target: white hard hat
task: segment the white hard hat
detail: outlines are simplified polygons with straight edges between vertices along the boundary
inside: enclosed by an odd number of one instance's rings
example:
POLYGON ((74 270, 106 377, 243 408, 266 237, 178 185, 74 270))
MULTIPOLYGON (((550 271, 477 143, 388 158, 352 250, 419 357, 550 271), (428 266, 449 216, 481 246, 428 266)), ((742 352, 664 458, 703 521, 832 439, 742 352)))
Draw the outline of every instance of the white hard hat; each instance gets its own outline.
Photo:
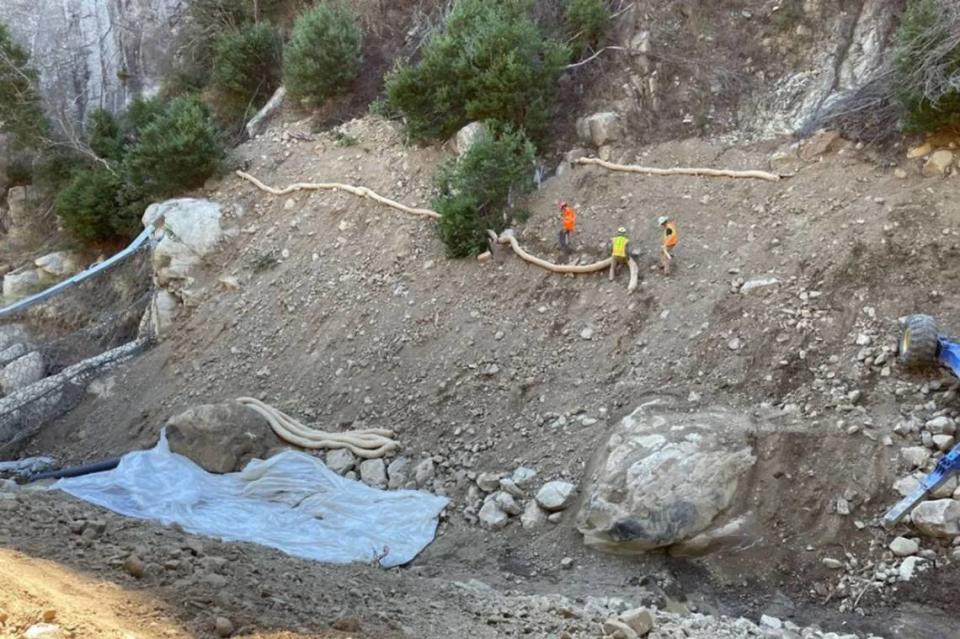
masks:
POLYGON ((658 217, 657 222, 658 225, 662 225, 668 222, 669 218, 666 216, 662 216, 658 217))
POLYGON ((626 234, 627 230, 625 227, 619 227, 617 231, 619 235, 620 234, 626 234))

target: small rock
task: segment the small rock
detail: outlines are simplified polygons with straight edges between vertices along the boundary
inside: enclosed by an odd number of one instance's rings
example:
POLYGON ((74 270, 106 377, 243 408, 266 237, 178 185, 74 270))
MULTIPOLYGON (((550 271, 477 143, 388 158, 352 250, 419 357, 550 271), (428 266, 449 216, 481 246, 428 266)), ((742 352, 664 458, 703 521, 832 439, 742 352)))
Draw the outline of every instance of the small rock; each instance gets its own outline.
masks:
POLYGON ((609 637, 613 639, 638 639, 638 635, 625 623, 617 619, 608 619, 602 623, 603 633, 605 637, 609 637))
POLYGON ((909 159, 914 159, 918 158, 923 157, 930 154, 933 150, 931 143, 925 143, 915 147, 908 149, 906 157, 909 159))
POLYGON ((479 511, 478 516, 481 522, 492 529, 500 529, 507 525, 510 516, 500 508, 493 499, 486 501, 479 511))
POLYGON ((636 608, 621 613, 618 618, 635 632, 640 637, 646 636, 654 627, 654 618, 650 611, 644 608, 636 608))
POLYGON ((140 579, 144 576, 145 570, 144 563, 135 555, 131 555, 123 562, 123 569, 129 574, 135 578, 140 579))
POLYGON ((356 464, 356 458, 351 450, 344 448, 330 450, 326 453, 325 460, 325 465, 331 470, 340 475, 343 475, 354 468, 356 464))
POLYGON ((414 470, 414 476, 416 484, 418 488, 423 488, 435 477, 435 468, 433 460, 430 458, 426 458, 417 464, 414 470))
POLYGON ((939 450, 945 452, 952 448, 956 440, 954 436, 948 435, 934 435, 932 438, 933 445, 939 450))
POLYGON ((842 498, 838 498, 836 501, 836 512, 840 515, 845 516, 850 514, 850 507, 849 503, 846 499, 842 498))
POLYGON ((861 333, 857 335, 855 342, 857 346, 869 346, 872 342, 872 338, 865 334, 861 333))
POLYGON ((542 526, 547 521, 547 513, 533 500, 528 502, 520 518, 523 529, 528 530, 533 530, 542 526))
POLYGON ((200 581, 215 590, 219 590, 227 586, 228 582, 227 578, 221 575, 213 573, 206 573, 201 577, 200 581))
POLYGON ((904 557, 916 554, 919 549, 919 545, 916 541, 902 537, 897 537, 889 545, 890 550, 897 556, 904 557))
POLYGON ((945 175, 948 171, 953 162, 954 157, 953 152, 944 149, 934 152, 924 164, 922 170, 922 174, 927 177, 933 177, 945 175))
POLYGON ((485 251, 477 256, 478 263, 484 264, 490 262, 492 259, 492 255, 489 251, 485 251))
POLYGON ((932 434, 938 434, 953 435, 956 431, 956 425, 954 420, 948 416, 942 415, 925 421, 924 428, 932 434))
POLYGON ((537 476, 537 471, 524 467, 520 467, 515 469, 511 476, 512 481, 520 488, 524 488, 530 485, 537 476))
POLYGON ((898 168, 894 170, 894 176, 898 179, 906 179, 908 176, 907 172, 904 169, 898 168))
POLYGON ((750 279, 740 286, 739 291, 741 294, 745 294, 755 290, 779 284, 779 280, 777 278, 770 276, 761 276, 750 279))
POLYGON ((594 330, 589 327, 585 327, 580 333, 580 337, 585 340, 591 340, 594 335, 594 330))
POLYGON ((727 345, 730 350, 735 351, 740 349, 742 345, 741 339, 734 337, 728 341, 727 345))
POLYGON ((952 499, 940 499, 923 502, 916 506, 911 513, 911 519, 915 527, 923 534, 934 537, 951 538, 960 534, 960 502, 952 499))
POLYGON ((912 468, 922 468, 931 456, 931 452, 926 447, 920 446, 902 448, 900 452, 901 459, 912 468))
POLYGON ((385 462, 381 457, 376 459, 368 459, 362 462, 359 467, 361 481, 369 486, 376 488, 384 488, 388 485, 385 462))
POLYGON ((391 462, 387 469, 388 479, 388 488, 394 490, 402 488, 408 482, 408 472, 410 464, 409 459, 402 457, 398 457, 391 462))
POLYGON ((26 629, 22 635, 23 639, 63 639, 67 636, 58 625, 47 623, 35 624, 26 629))
POLYGON ((216 634, 220 637, 226 638, 231 636, 234 632, 234 626, 230 619, 220 616, 215 618, 214 626, 216 634))
POLYGON ((494 501, 498 507, 509 515, 519 515, 524 511, 516 502, 512 495, 502 491, 495 494, 494 501))
POLYGON ((56 619, 57 615, 57 611, 54 609, 44 609, 41 614, 41 618, 43 622, 50 623, 56 619))
POLYGON ((827 568, 836 570, 843 568, 843 562, 836 559, 827 557, 829 558, 822 558, 821 563, 827 568))
POLYGON ((770 628, 776 630, 781 630, 783 627, 783 622, 778 618, 770 616, 763 614, 760 619, 760 625, 764 627, 770 628))
POLYGON ((553 512, 560 511, 568 507, 574 499, 576 488, 572 483, 561 481, 552 481, 545 484, 536 495, 536 501, 543 509, 549 512, 553 512))
POLYGON ((916 569, 917 565, 925 560, 919 557, 911 556, 904 559, 898 570, 899 580, 905 582, 910 581, 912 578, 916 569))
POLYGON ((500 480, 503 474, 491 473, 487 472, 485 473, 481 473, 477 478, 476 482, 478 487, 485 492, 490 493, 499 489, 500 485, 500 480))
POLYGON ((524 499, 526 496, 523 490, 517 486, 511 478, 502 478, 499 483, 502 490, 518 499, 524 499))
POLYGON ((561 560, 560 565, 562 569, 572 569, 575 560, 569 557, 565 557, 561 560))

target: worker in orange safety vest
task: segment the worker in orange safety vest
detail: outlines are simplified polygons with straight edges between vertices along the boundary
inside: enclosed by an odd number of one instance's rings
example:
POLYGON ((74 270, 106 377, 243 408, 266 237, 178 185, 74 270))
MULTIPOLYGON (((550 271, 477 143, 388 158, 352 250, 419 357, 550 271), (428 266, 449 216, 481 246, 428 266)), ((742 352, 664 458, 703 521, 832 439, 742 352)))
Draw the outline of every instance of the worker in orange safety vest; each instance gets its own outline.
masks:
POLYGON ((660 264, 661 268, 665 274, 669 274, 673 258, 671 252, 678 242, 677 225, 666 216, 660 216, 657 221, 658 225, 663 229, 660 264))
POLYGON ((561 248, 565 251, 569 251, 570 239, 576 227, 576 214, 573 208, 568 205, 566 201, 561 201, 559 206, 561 215, 562 227, 559 236, 559 243, 561 248))

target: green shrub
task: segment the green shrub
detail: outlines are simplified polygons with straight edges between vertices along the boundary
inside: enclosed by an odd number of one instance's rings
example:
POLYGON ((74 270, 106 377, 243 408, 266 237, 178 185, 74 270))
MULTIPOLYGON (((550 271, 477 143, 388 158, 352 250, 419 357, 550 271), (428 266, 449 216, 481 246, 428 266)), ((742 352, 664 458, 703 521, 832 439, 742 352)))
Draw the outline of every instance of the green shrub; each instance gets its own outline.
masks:
POLYGON ((960 76, 960 7, 952 0, 912 0, 908 5, 897 33, 894 58, 897 94, 906 111, 903 126, 907 132, 923 132, 949 127, 960 128, 960 88, 957 81, 960 76))
POLYGON ((120 177, 106 168, 100 168, 78 171, 66 187, 58 195, 55 202, 55 210, 65 229, 76 238, 86 242, 90 242, 124 235, 129 222, 120 219, 121 208, 119 203, 120 191, 122 183, 120 177))
POLYGON ((127 181, 140 187, 145 194, 162 197, 199 186, 214 172, 223 156, 223 145, 220 132, 212 121, 207 107, 196 97, 180 97, 171 101, 160 115, 155 117, 139 131, 139 142, 128 151, 124 161, 124 173, 127 181))
POLYGON ((0 131, 11 134, 15 148, 22 148, 35 145, 45 132, 45 125, 36 88, 36 74, 29 66, 29 56, 26 50, 15 41, 4 22, 0 22, 0 131))
POLYGON ((391 107, 404 115, 409 133, 417 140, 447 138, 470 121, 492 119, 519 125, 534 139, 542 139, 546 131, 556 89, 556 81, 569 56, 569 50, 559 43, 546 38, 530 16, 528 3, 516 0, 457 0, 442 29, 425 44, 420 62, 413 66, 400 66, 387 76, 386 93, 391 107))
POLYGON ((239 120, 244 119, 265 103, 280 84, 281 76, 282 38, 267 22, 243 27, 239 31, 222 36, 216 44, 211 79, 211 84, 229 119, 239 120))
POLYGON ((323 2, 298 18, 284 52, 284 85, 294 99, 308 99, 319 103, 345 90, 355 78, 360 70, 362 37, 354 16, 342 5, 323 2))
POLYGON ((486 230, 492 229, 498 232, 507 227, 522 212, 515 208, 514 199, 530 191, 533 187, 535 153, 533 145, 522 132, 491 125, 494 132, 484 132, 461 158, 450 161, 440 169, 437 179, 439 194, 432 204, 442 217, 438 222, 438 232, 450 257, 462 257, 478 254, 486 249, 486 230))
POLYGON ((598 47, 602 41, 610 19, 610 13, 604 0, 569 0, 566 11, 566 25, 569 36, 574 57, 581 57, 587 50, 598 47))
POLYGON ((91 114, 88 126, 89 147, 101 158, 117 162, 122 158, 124 150, 124 137, 119 120, 111 113, 101 108, 91 114))

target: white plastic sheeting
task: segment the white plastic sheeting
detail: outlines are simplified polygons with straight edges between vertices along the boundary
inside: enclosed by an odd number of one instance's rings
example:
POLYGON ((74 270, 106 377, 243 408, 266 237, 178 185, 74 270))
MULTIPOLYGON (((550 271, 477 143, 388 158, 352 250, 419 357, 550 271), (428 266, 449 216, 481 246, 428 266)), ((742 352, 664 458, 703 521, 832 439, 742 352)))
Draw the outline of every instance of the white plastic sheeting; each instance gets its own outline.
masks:
POLYGON ((380 556, 380 566, 391 567, 408 563, 433 540, 441 511, 449 500, 413 490, 382 491, 339 476, 314 457, 298 451, 285 451, 267 460, 251 460, 241 472, 220 475, 208 473, 187 458, 170 452, 164 434, 154 449, 125 454, 116 470, 60 480, 53 487, 126 516, 159 521, 165 525, 176 523, 189 532, 234 541, 254 542, 275 548, 291 555, 330 563, 373 562, 380 556))

